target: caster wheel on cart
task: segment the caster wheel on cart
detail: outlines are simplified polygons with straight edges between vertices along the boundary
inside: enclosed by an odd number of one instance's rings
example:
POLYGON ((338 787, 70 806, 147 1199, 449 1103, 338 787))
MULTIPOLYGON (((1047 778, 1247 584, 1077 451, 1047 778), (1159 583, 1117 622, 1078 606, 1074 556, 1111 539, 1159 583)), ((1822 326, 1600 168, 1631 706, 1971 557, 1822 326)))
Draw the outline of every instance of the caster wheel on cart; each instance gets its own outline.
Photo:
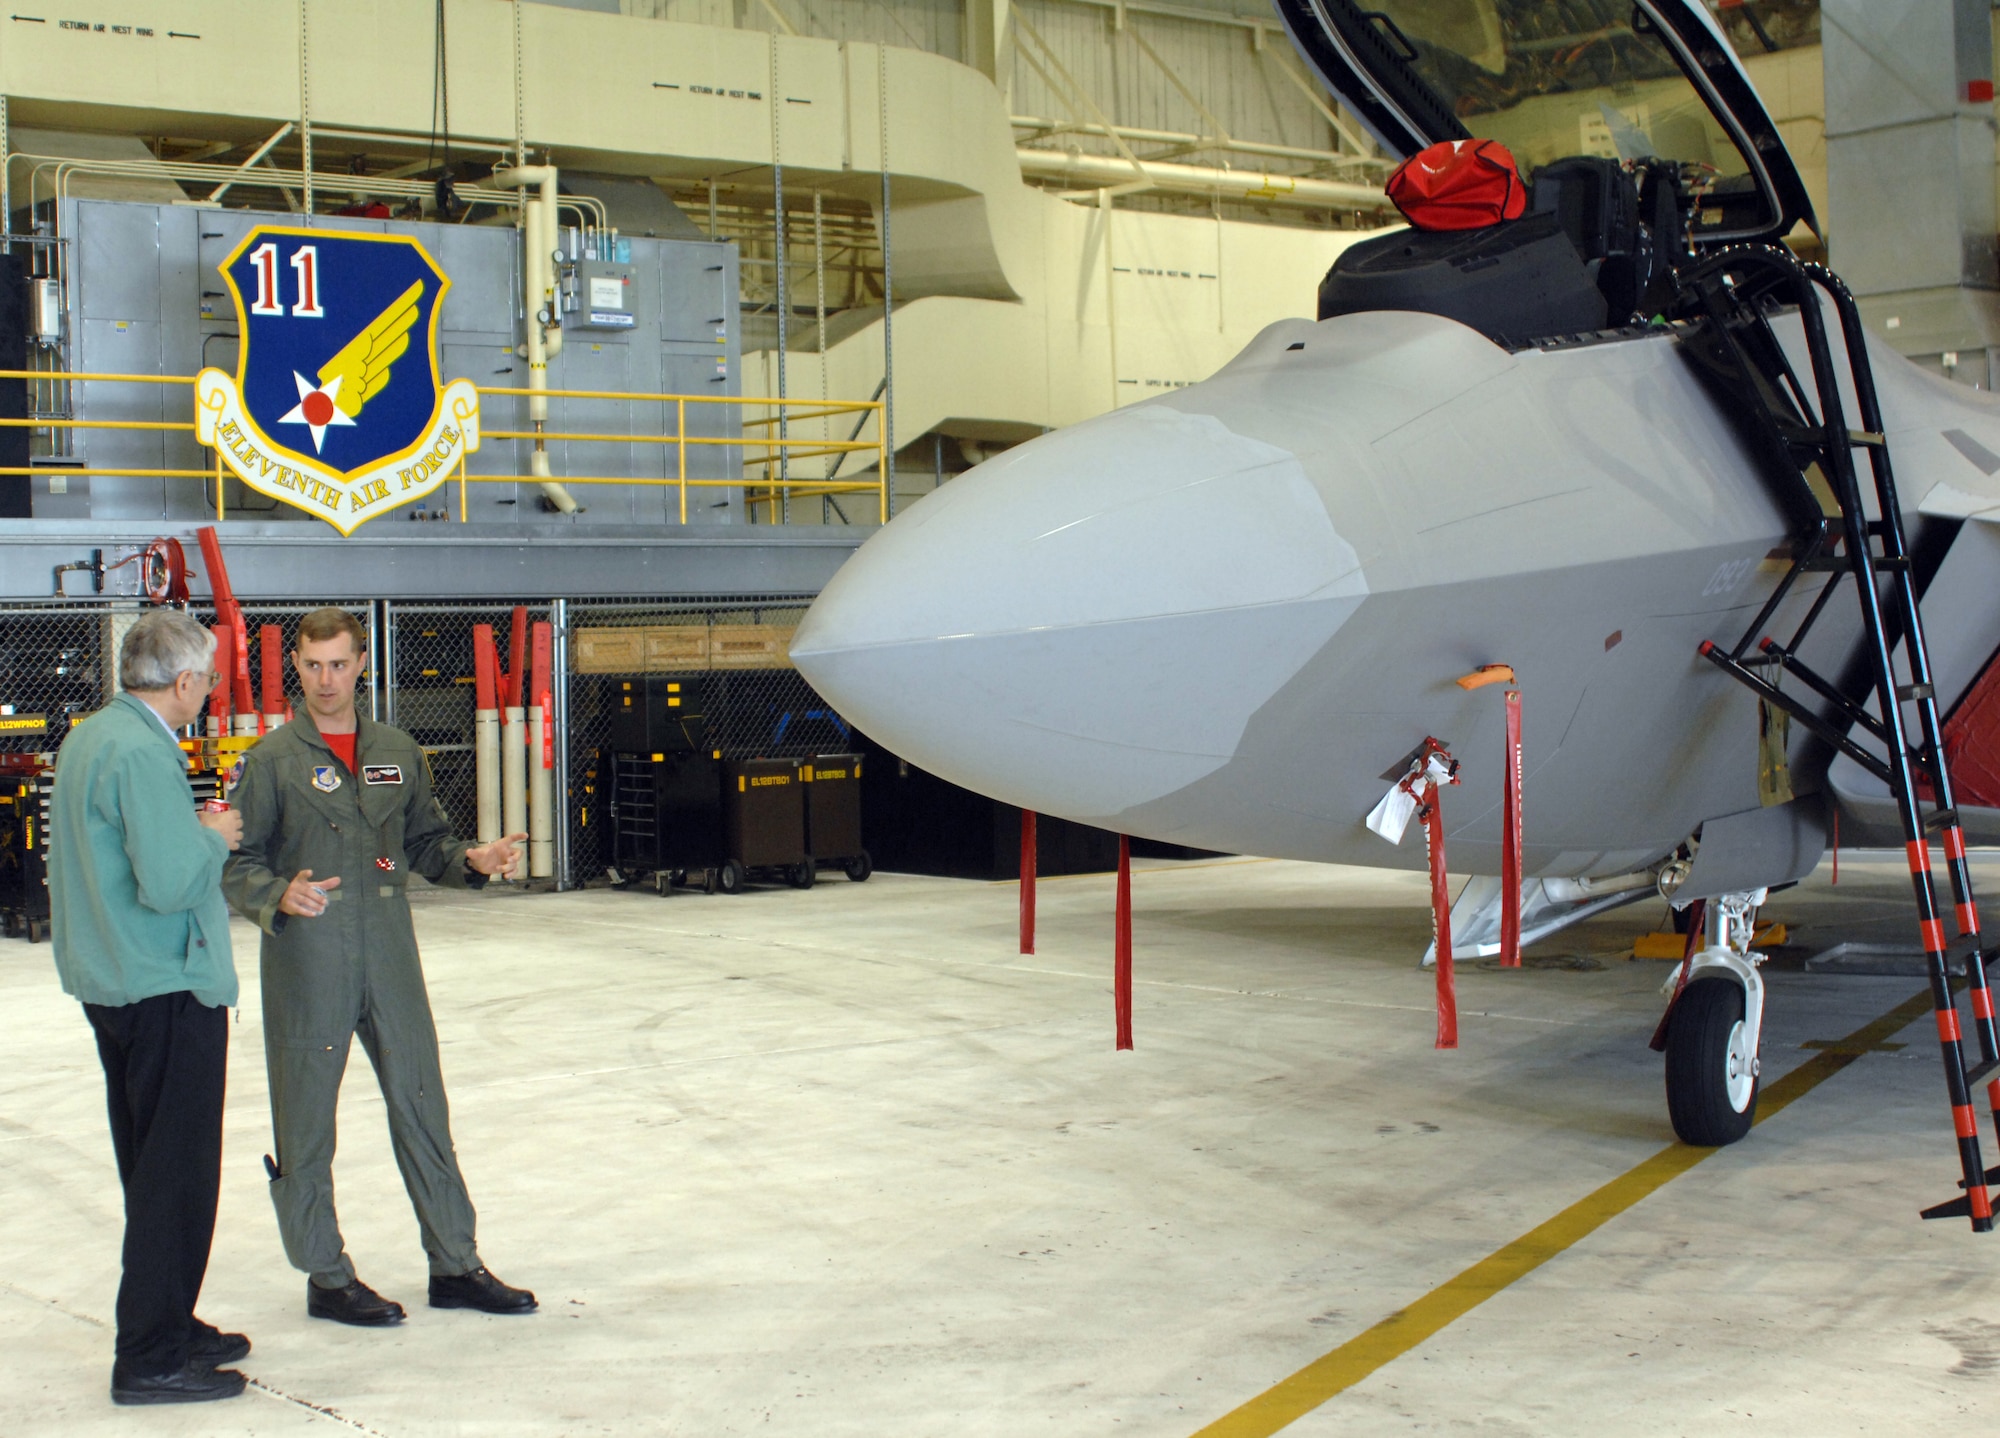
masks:
POLYGON ((719 892, 729 895, 741 893, 747 879, 747 871, 742 864, 734 860, 729 860, 716 873, 716 887, 719 892))
POLYGON ((816 860, 808 855, 801 864, 791 867, 787 872, 788 881, 796 888, 809 889, 815 885, 817 874, 816 860))
POLYGON ((656 894, 663 897, 670 893, 670 877, 665 871, 657 871, 652 875, 653 887, 656 894))
POLYGON ((705 869, 702 874, 702 889, 705 894, 714 895, 718 890, 718 872, 714 869, 705 869))
POLYGON ((669 876, 669 884, 674 887, 685 887, 688 882, 687 871, 680 869, 674 869, 669 876))
POLYGON ((30 920, 26 926, 28 942, 33 943, 40 943, 48 934, 48 925, 46 921, 30 920))
POLYGON ((1736 1142, 1747 1134, 1754 1118, 1758 1088, 1757 1056, 1749 1051, 1750 1040, 1745 1027, 1745 996, 1742 987, 1730 978, 1706 977, 1690 982, 1675 1006, 1667 1039, 1665 1074, 1669 1113, 1675 1133, 1688 1145, 1714 1147, 1736 1142))
POLYGON ((844 863, 843 868, 848 878, 855 882, 865 882, 873 872, 872 857, 864 850, 844 863))

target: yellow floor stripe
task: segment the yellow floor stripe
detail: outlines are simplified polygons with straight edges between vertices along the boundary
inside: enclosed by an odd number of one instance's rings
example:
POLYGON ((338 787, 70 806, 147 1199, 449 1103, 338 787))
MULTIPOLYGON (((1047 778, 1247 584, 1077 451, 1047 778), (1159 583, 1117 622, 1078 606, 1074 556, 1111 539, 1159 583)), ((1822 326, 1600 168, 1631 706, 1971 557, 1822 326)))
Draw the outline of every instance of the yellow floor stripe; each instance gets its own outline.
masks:
MULTIPOLYGON (((1661 1151, 1412 1303, 1198 1432, 1193 1438, 1267 1438, 1420 1344, 1719 1150, 1676 1144, 1661 1151)), ((1927 990, 1827 1048, 1761 1091, 1756 1122, 1761 1124, 1933 1008, 1927 990)))

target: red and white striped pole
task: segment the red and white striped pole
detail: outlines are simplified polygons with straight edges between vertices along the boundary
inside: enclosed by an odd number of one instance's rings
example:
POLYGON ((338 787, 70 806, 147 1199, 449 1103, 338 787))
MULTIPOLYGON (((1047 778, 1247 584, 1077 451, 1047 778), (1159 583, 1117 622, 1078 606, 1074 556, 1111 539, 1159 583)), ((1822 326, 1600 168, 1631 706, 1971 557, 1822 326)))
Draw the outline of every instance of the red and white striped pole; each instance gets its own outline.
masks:
POLYGON ((1019 869, 1019 952, 1023 955, 1035 954, 1037 858, 1037 814, 1024 808, 1021 812, 1021 827, 1019 869))
POLYGON ((475 723, 476 836, 480 844, 488 843, 502 836, 501 724, 498 658, 492 625, 478 624, 473 631, 476 706, 475 723))
POLYGON ((1506 729, 1505 784, 1503 812, 1501 923, 1499 963, 1504 967, 1520 967, 1523 824, 1522 809, 1521 692, 1510 688, 1504 694, 1506 729))
POLYGON ((1114 980, 1114 998, 1116 1025, 1116 1050, 1133 1050, 1132 1017, 1132 935, 1130 845, 1129 837, 1120 835, 1116 894, 1114 980))
POLYGON ((526 727, 528 782, 528 876, 545 879, 554 875, 554 804, 553 781, 554 747, 552 692, 552 623, 540 620, 532 625, 530 688, 527 694, 526 727))
POLYGON ((1436 979, 1437 1025, 1434 1047, 1438 1049, 1455 1049, 1458 1045, 1457 1020, 1450 920, 1450 905, 1445 866, 1445 850, 1439 786, 1433 781, 1422 804, 1421 815, 1424 826, 1432 890, 1432 909, 1436 950, 1436 979))

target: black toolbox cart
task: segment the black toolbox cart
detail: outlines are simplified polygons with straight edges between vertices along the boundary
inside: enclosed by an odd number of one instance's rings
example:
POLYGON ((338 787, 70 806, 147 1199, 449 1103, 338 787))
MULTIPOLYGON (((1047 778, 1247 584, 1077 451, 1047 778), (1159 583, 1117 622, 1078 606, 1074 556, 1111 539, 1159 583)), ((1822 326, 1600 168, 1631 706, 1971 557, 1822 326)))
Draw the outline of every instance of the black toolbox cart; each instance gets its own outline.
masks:
POLYGON ((862 842, 861 805, 862 758, 861 754, 819 754, 802 766, 806 822, 806 847, 815 865, 837 865, 855 882, 865 881, 873 872, 872 859, 862 842))

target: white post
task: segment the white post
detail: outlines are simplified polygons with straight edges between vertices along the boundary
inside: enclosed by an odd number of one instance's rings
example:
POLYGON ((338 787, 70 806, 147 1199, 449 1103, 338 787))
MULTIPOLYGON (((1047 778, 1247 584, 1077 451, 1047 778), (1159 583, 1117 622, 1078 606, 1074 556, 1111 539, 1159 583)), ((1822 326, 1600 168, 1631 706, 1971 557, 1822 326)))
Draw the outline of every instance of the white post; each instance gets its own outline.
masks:
POLYGON ((528 833, 527 810, 527 753, 525 711, 521 706, 508 706, 504 709, 501 733, 501 779, 504 834, 528 833))
POLYGON ((486 844, 502 836, 501 765, 501 719, 499 709, 479 709, 475 715, 476 833, 479 844, 486 844))
POLYGON ((553 822, 550 810, 552 799, 550 752, 547 735, 553 716, 543 703, 537 702, 527 708, 526 752, 528 789, 529 876, 536 878, 552 877, 554 872, 553 822))

